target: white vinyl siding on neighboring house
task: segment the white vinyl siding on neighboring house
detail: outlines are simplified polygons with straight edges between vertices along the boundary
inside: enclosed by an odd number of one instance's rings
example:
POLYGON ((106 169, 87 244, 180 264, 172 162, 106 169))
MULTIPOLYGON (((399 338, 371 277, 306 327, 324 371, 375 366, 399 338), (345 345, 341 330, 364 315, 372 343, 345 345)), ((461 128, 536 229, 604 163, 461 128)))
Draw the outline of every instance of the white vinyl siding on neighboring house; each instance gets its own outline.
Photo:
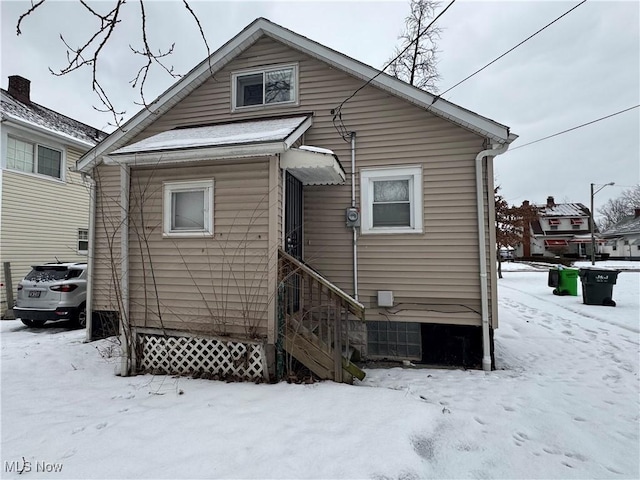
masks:
MULTIPOLYGON (((10 262, 14 292, 19 281, 29 272, 32 264, 59 261, 86 261, 86 256, 79 252, 79 229, 85 229, 89 222, 89 189, 79 173, 67 172, 65 182, 55 181, 45 175, 25 174, 22 170, 11 168, 8 158, 2 158, 6 166, 2 173, 2 201, 0 240, 0 249, 3 262, 10 262)), ((72 166, 82 153, 69 146, 65 146, 63 160, 72 166)), ((2 139, 15 138, 6 134, 3 127, 2 132, 2 139)), ((60 170, 67 170, 64 162, 60 170)), ((10 142, 2 142, 3 148, 10 142)))

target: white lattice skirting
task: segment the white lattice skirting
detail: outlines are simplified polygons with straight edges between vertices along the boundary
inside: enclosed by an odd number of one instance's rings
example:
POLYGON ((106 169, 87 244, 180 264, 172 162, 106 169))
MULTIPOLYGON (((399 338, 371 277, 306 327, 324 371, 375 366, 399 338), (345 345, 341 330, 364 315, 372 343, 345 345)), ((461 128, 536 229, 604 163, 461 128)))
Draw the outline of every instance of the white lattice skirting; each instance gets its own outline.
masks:
POLYGON ((254 381, 266 378, 265 364, 265 351, 262 344, 237 341, 229 341, 210 338, 183 336, 167 336, 148 334, 139 334, 138 338, 142 345, 142 357, 139 364, 143 371, 161 372, 168 374, 182 374, 205 373, 219 376, 223 378, 238 378, 254 381))

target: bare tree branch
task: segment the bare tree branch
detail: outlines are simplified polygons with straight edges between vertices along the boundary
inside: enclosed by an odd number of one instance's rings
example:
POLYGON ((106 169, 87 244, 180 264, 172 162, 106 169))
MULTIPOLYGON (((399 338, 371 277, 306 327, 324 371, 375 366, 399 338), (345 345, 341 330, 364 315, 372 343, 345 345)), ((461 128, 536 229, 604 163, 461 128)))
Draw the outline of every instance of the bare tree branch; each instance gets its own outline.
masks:
MULTIPOLYGON (((123 8, 128 0, 111 0, 111 9, 106 13, 100 13, 99 8, 90 6, 86 0, 77 0, 82 9, 91 19, 98 20, 99 24, 93 32, 82 42, 77 46, 72 46, 65 34, 60 32, 59 36, 66 49, 66 65, 59 69, 48 68, 53 75, 62 76, 69 74, 86 67, 91 69, 92 75, 92 88, 99 100, 99 106, 93 106, 97 111, 111 113, 113 123, 109 124, 120 128, 126 111, 117 109, 105 87, 104 80, 99 71, 99 60, 105 53, 106 46, 115 38, 114 32, 121 22, 123 17, 123 8)), ((166 50, 156 49, 150 43, 148 33, 149 29, 144 0, 137 0, 140 8, 139 13, 141 20, 140 34, 141 46, 137 48, 129 44, 132 55, 144 57, 144 61, 130 82, 138 91, 140 102, 134 102, 148 108, 148 103, 145 96, 147 81, 154 65, 159 67, 172 78, 178 78, 182 76, 174 72, 174 68, 166 63, 166 58, 174 53, 175 43, 171 44, 166 50)), ((209 57, 211 52, 199 19, 187 0, 182 1, 190 17, 195 21, 209 57)), ((32 0, 30 8, 20 16, 17 22, 17 35, 22 34, 21 25, 24 19, 32 15, 46 0, 36 1, 32 0)))

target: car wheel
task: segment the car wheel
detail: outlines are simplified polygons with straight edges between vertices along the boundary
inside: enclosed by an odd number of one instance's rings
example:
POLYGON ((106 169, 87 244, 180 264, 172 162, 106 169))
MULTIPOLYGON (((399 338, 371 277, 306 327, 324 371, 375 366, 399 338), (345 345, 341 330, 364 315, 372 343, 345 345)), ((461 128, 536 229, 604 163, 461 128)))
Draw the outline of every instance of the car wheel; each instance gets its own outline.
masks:
POLYGON ((81 328, 86 328, 86 304, 83 303, 79 308, 78 312, 75 319, 77 325, 81 328))
POLYGON ((30 328, 42 328, 46 321, 44 320, 33 320, 23 319, 21 320, 23 324, 30 328))

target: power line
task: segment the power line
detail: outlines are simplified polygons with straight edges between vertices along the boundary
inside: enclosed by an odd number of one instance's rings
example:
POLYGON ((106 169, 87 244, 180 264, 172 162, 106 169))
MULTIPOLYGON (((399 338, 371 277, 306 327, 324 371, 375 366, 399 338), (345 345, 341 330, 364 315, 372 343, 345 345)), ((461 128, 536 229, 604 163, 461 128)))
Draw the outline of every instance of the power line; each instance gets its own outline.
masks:
POLYGON ((514 147, 509 149, 506 153, 508 153, 516 149, 520 148, 540 142, 547 139, 555 137, 560 135, 604 120, 626 112, 634 109, 640 107, 640 104, 639 104, 614 113, 588 122, 553 134, 524 144, 519 146, 514 147))
POLYGON ((583 1, 570 9, 522 41, 495 59, 476 71, 454 85, 442 93, 437 96, 434 102, 450 91, 474 76, 482 71, 508 54, 537 35, 550 26, 580 6, 584 4, 588 0, 583 0, 583 1))
POLYGON ((350 96, 340 103, 338 107, 332 111, 334 126, 343 139, 346 139, 348 133, 342 122, 341 114, 341 110, 344 105, 358 93, 384 72, 390 65, 404 54, 412 45, 420 40, 420 39, 437 20, 454 4, 456 0, 451 0, 447 7, 443 10, 420 32, 418 34, 398 55, 387 63, 378 73, 368 80, 361 86, 353 92, 350 96), (336 125, 336 119, 340 120, 340 126, 336 125))

